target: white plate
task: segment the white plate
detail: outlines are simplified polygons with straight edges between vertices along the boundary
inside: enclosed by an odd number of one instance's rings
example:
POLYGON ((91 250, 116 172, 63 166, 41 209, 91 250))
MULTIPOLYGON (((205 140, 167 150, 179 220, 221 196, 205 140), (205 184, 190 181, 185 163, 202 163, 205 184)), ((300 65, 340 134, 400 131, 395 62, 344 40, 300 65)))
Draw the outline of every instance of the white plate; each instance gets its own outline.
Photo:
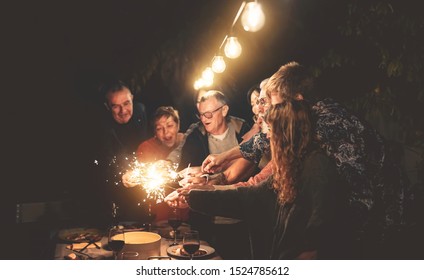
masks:
POLYGON ((63 241, 71 243, 79 243, 91 241, 95 242, 100 241, 103 235, 103 234, 99 229, 91 228, 73 228, 69 229, 64 229, 58 232, 58 238, 62 240, 63 241))
MULTIPOLYGON (((183 255, 182 256, 181 251, 182 245, 174 245, 176 246, 171 246, 167 248, 167 252, 169 256, 177 258, 185 259, 189 259, 189 256, 183 255)), ((200 245, 199 251, 200 249, 206 253, 198 256, 194 255, 193 258, 196 259, 201 259, 210 257, 211 255, 215 253, 215 249, 209 246, 204 245, 200 245)))

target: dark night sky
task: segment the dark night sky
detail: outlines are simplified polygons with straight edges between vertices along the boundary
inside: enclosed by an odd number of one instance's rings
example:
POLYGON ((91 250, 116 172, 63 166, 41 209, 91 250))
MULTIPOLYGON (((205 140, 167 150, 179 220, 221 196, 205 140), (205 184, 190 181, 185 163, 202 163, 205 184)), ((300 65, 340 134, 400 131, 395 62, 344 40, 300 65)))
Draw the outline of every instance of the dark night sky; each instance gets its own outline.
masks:
MULTIPOLYGON (((135 93, 136 99, 143 101, 152 112, 159 105, 175 105, 182 113, 183 130, 193 120, 192 87, 193 82, 214 55, 228 30, 242 1, 200 1, 196 0, 174 1, 103 1, 33 2, 23 7, 11 7, 5 10, 10 14, 6 19, 9 38, 6 44, 7 66, 12 74, 9 80, 13 93, 9 115, 20 119, 7 125, 14 134, 7 141, 14 148, 10 150, 11 178, 21 178, 11 182, 18 195, 18 200, 35 200, 56 197, 77 185, 87 186, 86 178, 93 162, 92 150, 97 141, 95 133, 101 113, 101 101, 96 89, 105 78, 114 77, 126 79, 137 77, 152 60, 153 55, 165 45, 183 42, 175 48, 185 53, 186 61, 182 60, 178 66, 185 71, 185 79, 166 83, 160 79, 161 65, 144 84, 136 83, 140 88, 135 93), (23 160, 27 169, 24 176, 21 172, 23 160)), ((302 63, 311 63, 333 43, 334 23, 337 17, 338 0, 317 1, 299 0, 262 0, 267 19, 264 29, 256 33, 248 33, 240 30, 240 22, 235 27, 244 48, 242 56, 236 60, 228 62, 226 71, 219 79, 229 87, 228 94, 235 105, 231 113, 247 119, 251 117, 245 95, 250 86, 275 72, 279 66, 291 60, 296 60, 302 63)))

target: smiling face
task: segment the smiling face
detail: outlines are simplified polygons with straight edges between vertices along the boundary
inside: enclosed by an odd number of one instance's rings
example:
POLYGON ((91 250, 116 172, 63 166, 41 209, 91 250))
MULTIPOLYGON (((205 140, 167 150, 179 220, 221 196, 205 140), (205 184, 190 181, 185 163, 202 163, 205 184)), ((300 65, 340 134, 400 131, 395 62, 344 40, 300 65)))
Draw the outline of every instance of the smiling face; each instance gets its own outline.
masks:
POLYGON ((158 140, 164 145, 170 148, 171 148, 175 146, 177 142, 177 136, 179 129, 179 125, 175 121, 172 116, 163 116, 155 122, 155 135, 158 140))
POLYGON ((263 133, 267 133, 269 131, 269 127, 267 123, 264 120, 266 112, 268 111, 271 105, 268 97, 265 90, 261 90, 261 91, 258 98, 258 122, 259 122, 261 126, 261 130, 263 133))
POLYGON ((132 116, 133 112, 133 96, 127 87, 123 89, 109 94, 107 96, 107 105, 111 112, 113 119, 119 124, 124 124, 128 123, 132 116))
POLYGON ((218 135, 223 133, 227 130, 226 115, 227 117, 229 107, 220 103, 213 95, 205 100, 204 100, 197 104, 200 119, 204 126, 207 132, 213 135, 218 135), (207 118, 204 114, 209 115, 208 112, 212 114, 211 118, 207 118))

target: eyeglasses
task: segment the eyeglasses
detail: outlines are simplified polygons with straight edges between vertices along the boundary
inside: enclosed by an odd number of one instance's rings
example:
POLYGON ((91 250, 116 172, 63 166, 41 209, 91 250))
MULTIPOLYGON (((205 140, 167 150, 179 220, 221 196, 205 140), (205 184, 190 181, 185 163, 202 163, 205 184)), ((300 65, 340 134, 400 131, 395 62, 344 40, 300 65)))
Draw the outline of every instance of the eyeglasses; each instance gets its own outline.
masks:
POLYGON ((268 101, 269 100, 265 97, 266 98, 258 98, 256 102, 257 106, 258 105, 264 106, 267 105, 268 101))
POLYGON ((221 106, 216 109, 212 111, 210 111, 200 114, 196 114, 196 115, 199 120, 202 116, 208 119, 211 119, 212 118, 214 113, 221 109, 221 108, 225 106, 226 105, 223 105, 221 106))

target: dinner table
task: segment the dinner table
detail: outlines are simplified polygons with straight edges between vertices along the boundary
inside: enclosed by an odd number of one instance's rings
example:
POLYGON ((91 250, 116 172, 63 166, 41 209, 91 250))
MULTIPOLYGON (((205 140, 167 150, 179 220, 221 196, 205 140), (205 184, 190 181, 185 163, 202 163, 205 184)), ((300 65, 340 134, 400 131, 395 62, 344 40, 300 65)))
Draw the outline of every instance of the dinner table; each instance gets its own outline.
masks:
MULTIPOLYGON (((58 231, 56 238, 56 243, 54 253, 54 259, 59 260, 69 259, 70 260, 110 260, 114 258, 113 253, 108 247, 108 242, 107 231, 99 229, 87 227, 82 227, 78 228, 64 228, 58 231), (66 238, 66 234, 71 234, 76 235, 75 232, 82 233, 91 233, 96 234, 96 240, 78 240, 78 242, 73 242, 74 240, 66 238)), ((174 240, 171 233, 172 231, 167 221, 160 221, 151 225, 151 228, 132 228, 126 229, 127 232, 136 231, 147 231, 159 234, 161 236, 160 243, 160 251, 159 255, 153 255, 146 258, 149 260, 169 260, 188 259, 189 255, 180 254, 182 245, 181 233, 190 229, 189 225, 184 223, 179 229, 177 237, 179 245, 171 246, 174 240)), ((200 249, 203 253, 193 259, 205 259, 218 260, 222 259, 218 253, 204 240, 200 240, 200 249)), ((124 254, 118 254, 118 260, 127 259, 124 254)), ((130 259, 139 259, 137 258, 127 258, 130 259)))

